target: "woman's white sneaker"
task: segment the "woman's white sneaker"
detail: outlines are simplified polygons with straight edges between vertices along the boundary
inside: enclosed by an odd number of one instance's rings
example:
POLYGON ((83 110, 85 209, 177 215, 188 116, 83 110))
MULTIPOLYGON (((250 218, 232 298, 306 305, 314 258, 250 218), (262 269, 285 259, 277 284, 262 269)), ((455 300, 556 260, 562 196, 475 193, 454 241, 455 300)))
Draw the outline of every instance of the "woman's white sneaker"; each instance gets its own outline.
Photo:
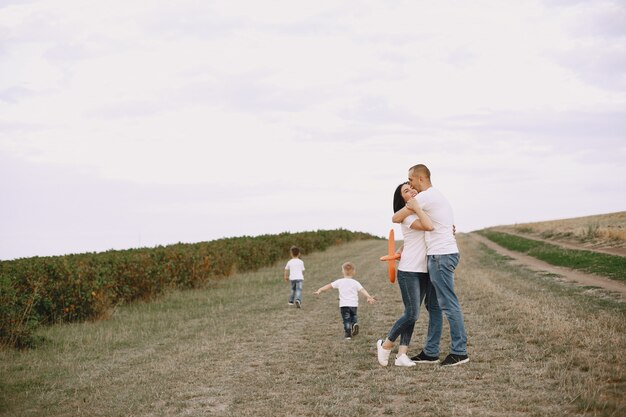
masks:
POLYGON ((400 366, 409 367, 416 366, 416 363, 411 360, 406 354, 401 354, 396 356, 395 364, 396 366, 400 366))
POLYGON ((377 356, 379 364, 383 366, 387 366, 388 364, 389 357, 391 352, 391 349, 384 349, 382 345, 383 345, 383 340, 378 339, 377 344, 377 356))

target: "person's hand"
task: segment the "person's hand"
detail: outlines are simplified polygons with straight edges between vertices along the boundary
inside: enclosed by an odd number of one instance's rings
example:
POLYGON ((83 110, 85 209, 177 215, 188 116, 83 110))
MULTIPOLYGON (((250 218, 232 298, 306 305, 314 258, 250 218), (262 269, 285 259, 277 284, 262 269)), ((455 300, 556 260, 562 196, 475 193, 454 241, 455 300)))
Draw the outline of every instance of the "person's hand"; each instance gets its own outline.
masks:
POLYGON ((406 206, 409 209, 413 211, 416 211, 416 208, 419 208, 419 206, 416 199, 414 198, 412 198, 407 201, 406 206))
POLYGON ((288 277, 284 277, 284 281, 287 282, 289 281, 288 277))
POLYGON ((316 295, 319 295, 321 291, 319 289, 312 294, 316 295))
POLYGON ((376 302, 376 299, 372 296, 371 296, 367 298, 367 302, 370 304, 372 304, 376 302))

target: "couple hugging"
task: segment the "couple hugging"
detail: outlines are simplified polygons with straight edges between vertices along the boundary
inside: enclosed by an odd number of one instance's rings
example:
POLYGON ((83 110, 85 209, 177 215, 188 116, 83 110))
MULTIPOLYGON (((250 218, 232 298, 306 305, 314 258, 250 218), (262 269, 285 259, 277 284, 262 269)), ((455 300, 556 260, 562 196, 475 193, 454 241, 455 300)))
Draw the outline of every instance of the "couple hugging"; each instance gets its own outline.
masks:
POLYGON ((442 366, 453 366, 468 363, 467 340, 462 312, 454 288, 454 271, 460 259, 459 252, 454 234, 453 213, 450 204, 440 191, 432 186, 430 170, 424 165, 420 164, 409 168, 408 181, 399 185, 395 191, 393 204, 394 208, 393 223, 400 223, 404 237, 404 244, 399 250, 401 257, 398 265, 397 279, 405 309, 404 313, 392 326, 385 339, 377 340, 377 354, 379 365, 386 366, 398 335, 400 342, 395 362, 395 366, 414 366, 418 363, 439 363, 439 348, 443 322, 442 311, 446 316, 450 326, 451 343, 450 352, 440 364, 442 366), (429 314, 428 331, 422 351, 410 359, 407 354, 409 345, 421 305, 424 300, 429 314))

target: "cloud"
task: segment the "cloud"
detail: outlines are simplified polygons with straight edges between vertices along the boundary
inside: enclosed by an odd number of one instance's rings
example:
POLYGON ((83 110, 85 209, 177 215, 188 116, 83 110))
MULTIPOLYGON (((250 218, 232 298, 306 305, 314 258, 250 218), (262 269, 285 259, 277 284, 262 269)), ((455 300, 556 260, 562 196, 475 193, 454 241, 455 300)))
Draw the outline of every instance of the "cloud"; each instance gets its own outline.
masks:
POLYGON ((70 0, 4 3, 0 17, 0 156, 6 156, 5 178, 16 178, 44 204, 37 205, 23 195, 15 201, 28 205, 12 231, 29 230, 28 218, 38 225, 60 221, 49 233, 79 240, 80 228, 114 246, 141 233, 143 243, 330 227, 349 227, 385 235, 388 230, 392 191, 410 166, 421 161, 430 165, 437 183, 453 201, 460 230, 557 214, 619 209, 625 156, 624 6, 617 2, 485 2, 468 6, 455 2, 318 2, 306 4, 283 1, 258 2, 132 1, 97 3, 70 0), (88 229, 93 214, 107 230, 88 229), (253 224, 241 221, 254 209, 253 224), (51 180, 45 187, 36 179, 43 176, 51 180), (51 207, 47 215, 31 207, 51 207))

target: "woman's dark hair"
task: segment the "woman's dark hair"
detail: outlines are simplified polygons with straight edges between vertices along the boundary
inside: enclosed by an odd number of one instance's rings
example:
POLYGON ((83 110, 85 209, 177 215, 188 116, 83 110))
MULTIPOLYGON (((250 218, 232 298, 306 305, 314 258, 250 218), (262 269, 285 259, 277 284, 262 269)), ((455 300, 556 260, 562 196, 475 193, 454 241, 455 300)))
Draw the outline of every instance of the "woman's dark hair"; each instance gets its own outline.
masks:
POLYGON ((408 182, 404 182, 397 186, 397 187, 394 193, 393 201, 393 205, 394 213, 395 213, 401 209, 406 205, 406 203, 402 195, 402 186, 406 184, 408 184, 408 182))

